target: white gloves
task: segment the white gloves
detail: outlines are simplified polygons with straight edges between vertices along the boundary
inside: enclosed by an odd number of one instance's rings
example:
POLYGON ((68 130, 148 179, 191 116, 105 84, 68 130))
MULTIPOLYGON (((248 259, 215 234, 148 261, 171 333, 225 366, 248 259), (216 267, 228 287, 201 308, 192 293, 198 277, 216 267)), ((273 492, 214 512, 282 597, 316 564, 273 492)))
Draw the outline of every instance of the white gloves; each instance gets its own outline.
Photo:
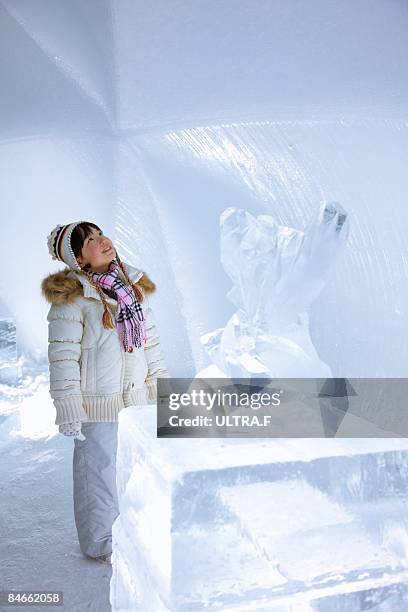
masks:
POLYGON ((82 434, 81 429, 81 421, 76 420, 75 422, 69 423, 59 424, 59 432, 64 435, 68 437, 72 437, 82 441, 87 438, 82 434))

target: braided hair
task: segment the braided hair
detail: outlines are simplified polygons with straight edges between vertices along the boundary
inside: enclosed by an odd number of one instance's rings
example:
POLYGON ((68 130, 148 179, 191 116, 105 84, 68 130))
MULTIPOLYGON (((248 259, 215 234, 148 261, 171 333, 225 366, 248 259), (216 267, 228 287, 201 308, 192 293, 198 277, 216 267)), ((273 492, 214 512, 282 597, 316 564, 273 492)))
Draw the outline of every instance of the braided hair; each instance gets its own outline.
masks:
MULTIPOLYGON (((86 276, 92 285, 97 291, 101 299, 104 310, 102 318, 102 324, 105 329, 115 329, 115 324, 112 318, 112 315, 107 302, 105 293, 99 284, 94 281, 89 271, 89 267, 88 265, 82 268, 82 273, 86 276)), ((117 252, 115 258, 124 275, 127 283, 132 289, 137 301, 141 303, 144 301, 144 295, 141 289, 136 284, 133 284, 128 275, 124 265, 117 252)))
MULTIPOLYGON (((103 327, 106 329, 114 329, 115 326, 109 306, 106 299, 106 295, 98 283, 95 282, 90 273, 90 265, 88 264, 82 267, 82 272, 88 279, 92 285, 97 291, 101 299, 104 310, 102 319, 103 327)), ((92 231, 94 229, 102 231, 96 224, 89 222, 82 222, 76 226, 71 236, 71 244, 75 257, 81 254, 81 250, 85 239, 92 231)), ((142 291, 137 285, 132 283, 118 254, 115 249, 115 258, 122 271, 127 283, 132 289, 136 299, 138 302, 142 303, 144 299, 144 295, 142 291)))

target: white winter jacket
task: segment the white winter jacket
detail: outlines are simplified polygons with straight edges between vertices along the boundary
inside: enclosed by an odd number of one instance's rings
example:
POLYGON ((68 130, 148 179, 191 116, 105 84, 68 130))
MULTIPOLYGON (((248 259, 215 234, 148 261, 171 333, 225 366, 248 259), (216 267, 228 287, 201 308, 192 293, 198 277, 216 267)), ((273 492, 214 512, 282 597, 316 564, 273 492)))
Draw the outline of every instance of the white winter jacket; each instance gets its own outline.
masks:
MULTIPOLYGON (((135 347, 132 353, 125 353, 121 347, 116 329, 105 329, 102 325, 103 305, 99 295, 86 276, 68 268, 46 277, 41 286, 44 297, 52 304, 48 314, 49 330, 48 338, 49 342, 50 393, 56 408, 56 425, 74 421, 117 421, 119 411, 127 406, 147 403, 147 399, 156 400, 156 378, 169 376, 161 350, 153 313, 149 303, 149 294, 155 291, 155 286, 145 273, 125 263, 126 270, 131 281, 138 284, 145 296, 142 307, 146 321, 147 337, 146 346, 139 348, 135 347)), ((118 303, 106 294, 106 299, 113 315, 118 303)), ((120 277, 125 280, 120 270, 120 277)))

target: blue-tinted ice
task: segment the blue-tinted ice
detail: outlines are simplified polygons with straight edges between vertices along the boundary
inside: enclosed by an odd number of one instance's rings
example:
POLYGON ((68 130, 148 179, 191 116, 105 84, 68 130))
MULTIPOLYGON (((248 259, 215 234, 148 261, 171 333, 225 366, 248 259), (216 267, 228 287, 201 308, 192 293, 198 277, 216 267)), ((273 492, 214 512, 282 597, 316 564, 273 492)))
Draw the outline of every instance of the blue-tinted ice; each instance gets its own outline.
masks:
POLYGON ((275 378, 328 377, 332 375, 330 369, 319 357, 310 337, 309 326, 309 308, 323 288, 335 259, 340 253, 346 242, 348 234, 347 213, 338 202, 323 202, 305 232, 277 224, 272 215, 263 214, 255 217, 247 211, 230 208, 222 213, 220 223, 221 262, 234 285, 227 295, 237 309, 224 327, 204 335, 201 339, 217 369, 201 371, 199 376, 215 377, 268 377, 275 378))
MULTIPOLYGON (((118 488, 120 515, 114 525, 114 558, 111 598, 113 612, 135 611, 188 612, 208 610, 241 611, 347 610, 357 612, 369 589, 373 602, 384 597, 394 601, 400 583, 408 579, 408 520, 406 490, 408 467, 406 439, 372 440, 285 440, 243 441, 212 439, 156 439, 155 416, 151 406, 140 408, 130 408, 120 414, 120 436, 118 454, 118 488)), ((403 612, 405 597, 402 593, 400 606, 392 609, 403 612)))
MULTIPOLYGON (((345 377, 403 377, 407 375, 408 280, 407 134, 408 82, 406 72, 408 14, 406 0, 383 0, 291 2, 286 1, 198 2, 159 0, 155 3, 102 1, 0 0, 1 83, 0 146, 2 198, 2 265, 0 315, 15 320, 20 348, 47 350, 46 309, 39 290, 42 277, 53 269, 43 239, 52 224, 85 217, 96 220, 116 240, 124 258, 149 272, 160 290, 154 306, 171 374, 192 376, 209 364, 199 336, 228 322, 232 303, 224 299, 230 283, 219 262, 217 224, 221 211, 232 205, 248 210, 257 223, 262 213, 283 227, 303 229, 320 199, 339 199, 352 219, 350 238, 342 260, 311 308, 310 329, 314 344, 308 344, 306 318, 301 337, 279 335, 275 339, 277 350, 286 336, 312 358, 312 365, 345 377)), ((404 577, 407 531, 405 522, 406 460, 405 440, 355 440, 285 441, 262 468, 262 448, 276 449, 276 441, 257 446, 249 456, 241 442, 229 441, 155 441, 142 413, 139 430, 129 422, 132 439, 122 427, 119 475, 123 498, 123 522, 117 525, 116 605, 128 598, 135 610, 132 587, 144 593, 142 610, 159 610, 166 594, 192 611, 198 598, 230 602, 233 590, 243 602, 232 609, 247 612, 251 606, 248 591, 265 587, 265 566, 270 589, 294 590, 289 610, 309 610, 306 593, 316 598, 312 608, 324 612, 407 611, 406 588, 391 584, 404 577), (298 512, 299 503, 311 521, 317 508, 328 521, 306 533, 298 512), (245 465, 228 467, 227 456, 214 450, 222 443, 245 465), (218 571, 207 579, 200 564, 208 555, 218 571), (233 542, 231 557, 216 556, 226 542, 233 542), (167 473, 184 460, 179 481, 167 473), (266 528, 267 511, 282 531, 266 528), (284 507, 288 514, 282 525, 277 514, 284 507), (243 579, 239 568, 256 568, 243 579), (259 526, 248 518, 257 509, 259 526)), ((239 371, 272 365, 270 336, 261 362, 250 347, 241 355, 239 371)), ((300 231, 288 228, 288 244, 298 245, 300 231)), ((15 381, 11 371, 1 369, 8 383, 15 381)), ((232 340, 242 330, 230 324, 232 340)), ((258 326, 264 317, 254 304, 258 326)), ((296 347, 285 344, 281 358, 296 347)), ((0 439, 11 427, 3 422, 0 439)), ((39 419, 27 409, 27 421, 39 419)))

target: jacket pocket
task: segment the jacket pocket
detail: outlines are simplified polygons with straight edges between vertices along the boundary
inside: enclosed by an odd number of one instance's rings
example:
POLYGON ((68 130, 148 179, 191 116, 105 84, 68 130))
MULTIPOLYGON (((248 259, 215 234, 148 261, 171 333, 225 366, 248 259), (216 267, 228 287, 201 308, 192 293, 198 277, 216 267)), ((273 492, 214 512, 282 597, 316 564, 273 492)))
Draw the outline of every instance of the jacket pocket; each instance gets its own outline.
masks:
POLYGON ((81 384, 81 391, 86 394, 95 394, 95 348, 85 349, 83 348, 81 352, 80 364, 81 384))

